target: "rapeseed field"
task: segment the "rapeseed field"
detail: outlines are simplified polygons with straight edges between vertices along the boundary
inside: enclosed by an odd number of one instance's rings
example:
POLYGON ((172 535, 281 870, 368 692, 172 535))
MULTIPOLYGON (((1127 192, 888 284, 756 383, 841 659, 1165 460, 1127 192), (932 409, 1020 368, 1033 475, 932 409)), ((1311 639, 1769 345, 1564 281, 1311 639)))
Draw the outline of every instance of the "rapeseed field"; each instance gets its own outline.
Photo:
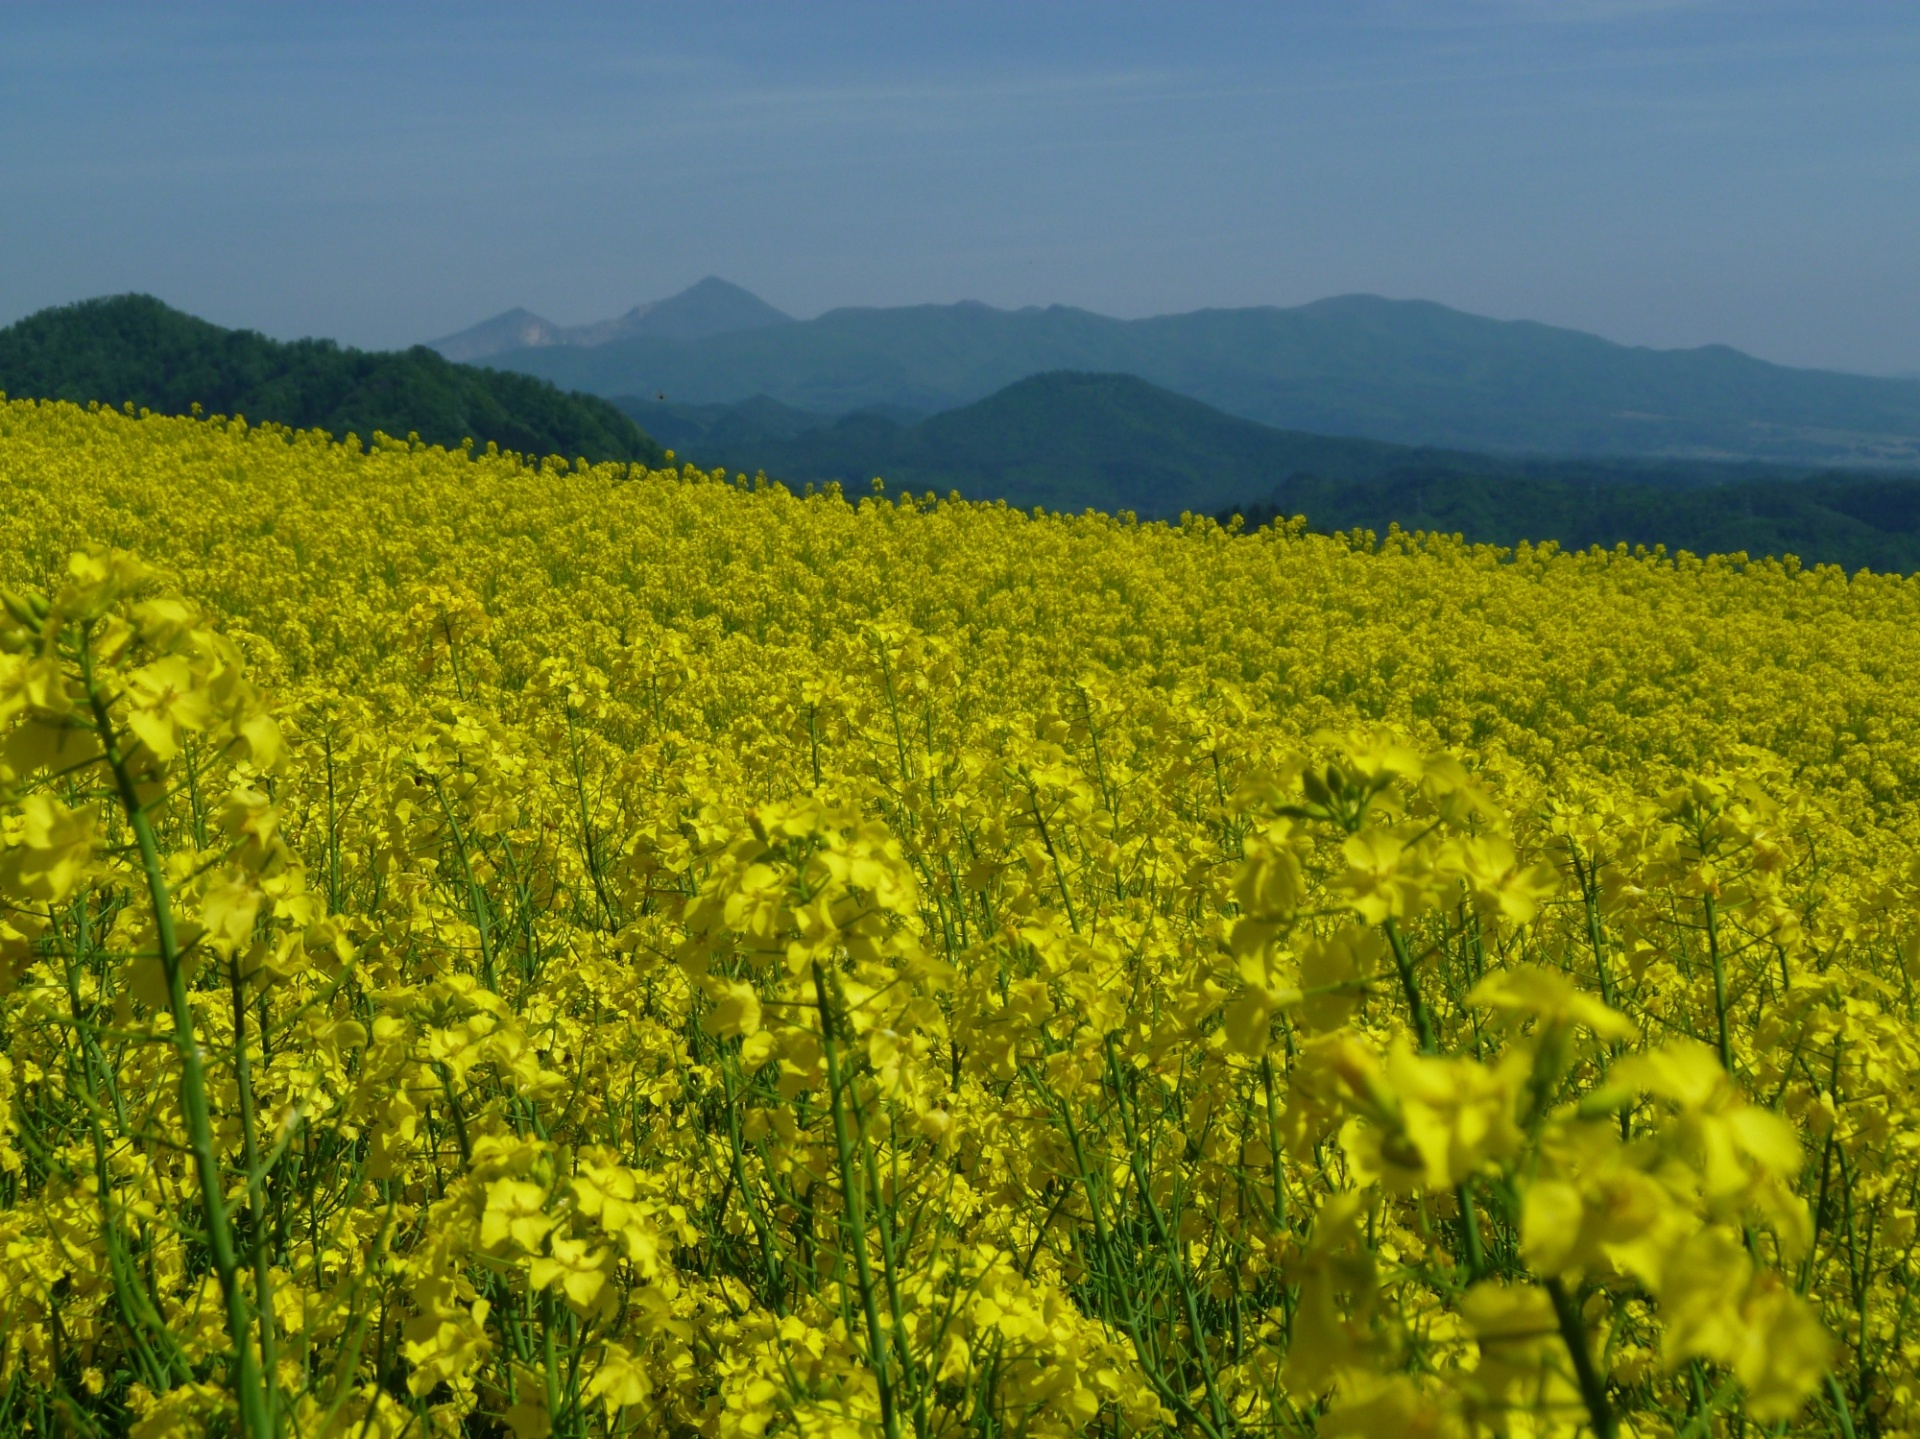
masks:
POLYGON ((702 1435, 716 1439, 1059 1435, 1897 1435, 1915 1428, 1920 915, 1920 584, 1786 563, 1530 548, 1039 514, 927 495, 807 493, 690 469, 647 471, 13 401, 0 419, 0 1434, 181 1436, 702 1435))

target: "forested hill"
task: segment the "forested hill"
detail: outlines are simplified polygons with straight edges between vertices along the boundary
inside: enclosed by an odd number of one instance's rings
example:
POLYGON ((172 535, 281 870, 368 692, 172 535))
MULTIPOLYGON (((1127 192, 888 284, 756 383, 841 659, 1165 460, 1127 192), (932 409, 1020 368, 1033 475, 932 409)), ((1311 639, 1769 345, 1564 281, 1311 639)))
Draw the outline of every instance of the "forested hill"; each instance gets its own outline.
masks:
POLYGON ((657 438, 700 463, 768 474, 792 483, 838 481, 859 493, 878 475, 893 486, 1065 510, 1134 510, 1144 518, 1167 518, 1186 510, 1244 516, 1252 523, 1303 513, 1316 531, 1402 528, 1438 530, 1489 543, 1556 540, 1568 547, 1624 542, 1706 553, 1795 554, 1805 561, 1906 572, 1920 569, 1920 482, 1910 475, 1727 462, 1492 455, 1280 430, 1238 418, 1128 375, 1061 372, 1027 378, 973 405, 923 418, 870 411, 834 419, 761 397, 733 406, 676 405, 631 396, 619 402, 657 438))
POLYGON ((1920 480, 1854 472, 1793 479, 1774 475, 1722 483, 1662 484, 1627 478, 1611 482, 1567 474, 1426 474, 1408 470, 1371 483, 1306 476, 1289 479, 1263 501, 1222 508, 1217 517, 1225 524, 1237 513, 1248 528, 1299 515, 1321 534, 1366 529, 1384 535, 1390 526, 1462 535, 1467 541, 1505 545, 1552 540, 1567 549, 1642 545, 1703 555, 1743 552, 1755 557, 1793 555, 1805 562, 1897 573, 1920 572, 1920 480))
POLYGON ((1062 510, 1130 510, 1155 519, 1265 496, 1279 480, 1297 474, 1367 481, 1404 468, 1463 470, 1505 466, 1476 455, 1405 447, 1369 440, 1279 430, 1218 411, 1133 376, 1062 371, 1025 378, 972 405, 923 417, 874 409, 834 419, 792 409, 764 397, 731 407, 674 406, 635 396, 615 401, 666 444, 700 462, 750 472, 757 469, 790 482, 833 481, 861 489, 876 475, 897 486, 1062 510))
POLYGON ((562 392, 543 379, 455 364, 423 346, 400 352, 361 352, 325 340, 275 341, 251 331, 225 329, 169 307, 148 295, 125 295, 44 310, 0 331, 0 390, 10 396, 133 405, 167 413, 188 413, 196 402, 206 411, 366 437, 376 430, 454 447, 467 438, 532 455, 661 463, 664 453, 631 418, 600 398, 562 392))

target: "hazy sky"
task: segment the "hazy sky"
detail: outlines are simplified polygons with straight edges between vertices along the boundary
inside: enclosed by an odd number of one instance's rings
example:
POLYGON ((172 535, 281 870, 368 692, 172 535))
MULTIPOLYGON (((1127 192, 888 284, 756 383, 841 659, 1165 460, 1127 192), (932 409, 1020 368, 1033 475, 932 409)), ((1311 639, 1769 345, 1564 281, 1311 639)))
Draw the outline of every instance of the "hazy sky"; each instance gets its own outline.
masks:
POLYGON ((302 4, 101 6, 0 3, 0 321, 87 295, 142 289, 221 323, 384 347, 431 338, 520 303, 563 323, 602 318, 717 272, 800 316, 843 305, 979 299, 999 305, 1066 303, 1126 316, 1368 291, 1586 328, 1623 341, 1668 346, 1724 341, 1775 360, 1878 372, 1920 371, 1920 5, 1887 1, 1542 0, 967 4, 302 4))

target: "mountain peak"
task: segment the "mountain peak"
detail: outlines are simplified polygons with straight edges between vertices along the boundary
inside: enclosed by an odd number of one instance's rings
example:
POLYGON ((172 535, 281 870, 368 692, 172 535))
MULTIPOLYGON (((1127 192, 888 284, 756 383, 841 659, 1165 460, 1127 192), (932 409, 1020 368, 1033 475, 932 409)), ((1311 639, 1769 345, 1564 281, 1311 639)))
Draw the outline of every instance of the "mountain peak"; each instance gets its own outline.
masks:
POLYGON ((647 333, 673 339, 696 339, 793 322, 791 317, 741 287, 716 276, 707 276, 678 294, 632 311, 635 329, 629 333, 647 333))
POLYGON ((454 362, 470 362, 517 349, 538 347, 557 343, 561 328, 522 307, 515 307, 457 333, 428 343, 430 347, 454 362))
POLYGON ((792 318, 743 288, 715 276, 707 276, 681 292, 662 300, 639 304, 617 318, 575 326, 560 327, 522 308, 514 308, 472 327, 428 344, 448 359, 469 363, 519 350, 558 346, 593 347, 637 336, 688 341, 793 322, 792 318))

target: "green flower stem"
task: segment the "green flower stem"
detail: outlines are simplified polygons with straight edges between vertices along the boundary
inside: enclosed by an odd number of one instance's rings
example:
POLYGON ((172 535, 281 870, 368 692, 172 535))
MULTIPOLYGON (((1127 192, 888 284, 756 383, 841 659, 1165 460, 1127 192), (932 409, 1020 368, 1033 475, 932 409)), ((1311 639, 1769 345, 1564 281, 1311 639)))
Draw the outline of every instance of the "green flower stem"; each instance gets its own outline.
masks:
POLYGON ((1576 1378, 1596 1439, 1617 1439, 1618 1425, 1607 1394, 1605 1381, 1595 1366, 1578 1306, 1560 1278, 1545 1279, 1544 1286, 1552 1304, 1560 1332, 1574 1366, 1576 1378))
POLYGON ((265 1200, 265 1174, 270 1165, 261 1164, 258 1149, 256 1112, 247 1042, 245 987, 237 959, 229 962, 229 975, 233 1005, 234 1043, 237 1088, 240 1102, 252 1233, 251 1255, 260 1338, 261 1360, 267 1409, 276 1437, 280 1428, 276 1321, 268 1240, 269 1229, 265 1200))
POLYGON ((1719 942, 1717 904, 1710 893, 1704 900, 1705 924, 1715 990, 1718 1048, 1722 1064, 1730 1079, 1735 1075, 1729 1025, 1727 984, 1724 963, 1719 942))
POLYGON ((1470 1279, 1476 1283, 1488 1277, 1477 1210, 1472 1193, 1470 1180, 1462 1180, 1456 1189, 1467 1269, 1470 1279))
POLYGON ((1225 1402, 1219 1391, 1198 1308, 1193 1284, 1182 1256, 1181 1247, 1154 1198, 1142 1159, 1143 1143, 1139 1129, 1128 1108, 1122 1073, 1111 1035, 1107 1035, 1104 1048, 1116 1104, 1127 1143, 1129 1168, 1155 1235, 1165 1253, 1178 1289, 1216 1432, 1227 1433, 1231 1427, 1225 1402))
POLYGON ((1420 1053, 1437 1054, 1437 1040, 1430 1016, 1419 988, 1417 976, 1404 937, 1395 921, 1389 917, 1382 925, 1393 955, 1419 1043, 1420 1053))
POLYGON ((248 1299, 240 1281, 236 1245, 225 1201, 220 1162, 215 1149, 204 1068, 194 1031, 184 972, 158 843, 109 714, 106 699, 95 682, 87 640, 83 634, 80 655, 87 698, 123 810, 134 833, 149 894, 174 1026, 174 1041, 181 1058, 180 1101, 200 1188, 210 1254, 223 1295, 231 1344, 231 1373, 239 1405, 242 1431, 250 1439, 273 1439, 273 1427, 252 1338, 248 1299))
POLYGON ((886 1439, 900 1439, 901 1432, 888 1362, 888 1345, 881 1326, 866 1240, 863 1187, 853 1175, 854 1162, 843 1097, 843 1081, 835 1031, 835 1018, 823 965, 814 961, 812 971, 820 1016, 823 1049, 828 1071, 831 1110, 843 1196, 845 1218, 854 1255, 858 1286, 869 1336, 869 1361, 876 1379, 886 1439))
POLYGON ((464 834, 446 797, 440 778, 429 774, 428 779, 446 819, 468 893, 469 902, 480 944, 484 984, 489 991, 499 993, 495 968, 491 927, 487 912, 487 899, 473 872, 464 834))
POLYGON ((787 1311, 783 1267, 759 1200, 750 1184, 745 1165, 745 1148, 740 1121, 741 1103, 734 1086, 733 1071, 738 1057, 724 1052, 716 1060, 723 1084, 733 1180, 754 1230, 767 1278, 767 1304, 783 1317, 787 1311))
POLYGON ((880 1182, 877 1158, 869 1136, 864 1112, 856 1093, 853 1099, 857 1141, 869 1184, 881 1249, 882 1272, 892 1324, 892 1337, 901 1380, 911 1405, 916 1436, 925 1439, 929 1422, 924 1391, 910 1348, 898 1276, 898 1251, 891 1214, 880 1182))

